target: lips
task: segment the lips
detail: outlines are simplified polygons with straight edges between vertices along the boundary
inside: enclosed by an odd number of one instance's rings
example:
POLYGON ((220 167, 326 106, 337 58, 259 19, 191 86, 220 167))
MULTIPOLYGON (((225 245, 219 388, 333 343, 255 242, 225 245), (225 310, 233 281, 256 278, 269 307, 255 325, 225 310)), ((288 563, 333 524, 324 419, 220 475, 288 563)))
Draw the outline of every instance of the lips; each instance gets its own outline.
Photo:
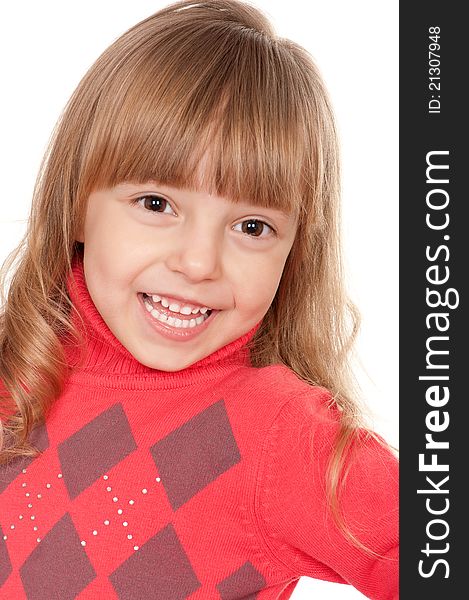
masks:
POLYGON ((188 315, 178 312, 174 312, 167 308, 162 305, 161 302, 153 302, 152 296, 148 296, 146 293, 142 293, 143 300, 150 303, 157 311, 169 317, 177 318, 183 320, 189 320, 194 319, 198 317, 203 316, 209 317, 213 311, 212 309, 207 310, 205 314, 200 312, 192 313, 188 315))
POLYGON ((179 315, 164 308, 159 306, 149 311, 150 302, 144 298, 143 293, 138 293, 137 295, 146 319, 157 332, 164 337, 176 341, 183 341, 190 340, 201 334, 201 332, 205 331, 214 318, 219 311, 213 310, 203 315, 198 316, 194 315, 189 316, 189 319, 184 319, 184 315, 179 315), (158 314, 171 317, 171 321, 179 321, 179 325, 169 323, 164 317, 162 320, 158 318, 158 314), (196 320, 203 318, 202 322, 190 327, 187 321, 194 319, 194 316, 196 320), (184 326, 180 325, 184 321, 184 326))

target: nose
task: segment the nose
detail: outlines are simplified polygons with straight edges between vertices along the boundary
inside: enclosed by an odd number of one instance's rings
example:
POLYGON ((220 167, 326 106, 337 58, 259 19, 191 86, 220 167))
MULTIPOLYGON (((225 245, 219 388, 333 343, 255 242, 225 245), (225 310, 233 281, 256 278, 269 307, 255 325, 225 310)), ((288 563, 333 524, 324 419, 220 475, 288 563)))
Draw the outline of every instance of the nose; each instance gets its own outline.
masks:
POLYGON ((216 279, 220 277, 222 269, 222 262, 223 236, 219 229, 220 225, 211 224, 206 220, 204 224, 197 219, 197 222, 187 226, 184 230, 169 248, 166 264, 170 270, 184 274, 187 278, 193 281, 200 281, 206 279, 216 279))

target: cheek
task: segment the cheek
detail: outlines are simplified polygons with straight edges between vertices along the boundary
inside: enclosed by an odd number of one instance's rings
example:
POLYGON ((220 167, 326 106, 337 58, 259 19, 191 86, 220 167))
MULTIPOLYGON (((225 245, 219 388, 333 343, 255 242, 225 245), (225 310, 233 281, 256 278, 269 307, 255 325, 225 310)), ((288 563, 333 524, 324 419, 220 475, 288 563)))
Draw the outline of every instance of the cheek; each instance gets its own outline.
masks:
POLYGON ((269 260, 263 260, 251 261, 243 266, 245 267, 238 271, 238 275, 236 288, 236 294, 238 307, 248 310, 257 310, 266 311, 274 298, 282 275, 284 260, 277 257, 274 257, 269 260))
POLYGON ((127 278, 132 272, 136 273, 148 254, 152 244, 143 237, 141 231, 126 220, 115 214, 108 217, 96 210, 94 214, 90 213, 89 217, 88 226, 85 230, 85 241, 84 250, 89 262, 93 261, 103 277, 117 280, 127 278))

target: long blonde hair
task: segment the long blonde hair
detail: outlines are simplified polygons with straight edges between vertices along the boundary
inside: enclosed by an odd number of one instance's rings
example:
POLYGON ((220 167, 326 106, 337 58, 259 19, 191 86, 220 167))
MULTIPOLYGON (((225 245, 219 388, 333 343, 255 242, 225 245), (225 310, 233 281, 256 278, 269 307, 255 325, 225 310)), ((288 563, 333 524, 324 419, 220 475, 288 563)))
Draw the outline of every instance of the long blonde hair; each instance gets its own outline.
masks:
POLYGON ((60 394, 70 369, 65 360, 61 339, 64 334, 79 339, 71 324, 72 305, 65 284, 75 252, 80 249, 75 237, 83 224, 88 195, 95 189, 114 186, 120 182, 154 180, 176 186, 197 187, 197 167, 206 150, 210 150, 205 187, 226 198, 289 211, 299 217, 297 233, 275 297, 251 343, 251 361, 255 368, 283 362, 309 385, 328 387, 340 412, 341 428, 328 469, 327 486, 332 511, 340 527, 347 532, 338 508, 338 489, 344 474, 344 460, 362 423, 356 384, 350 364, 350 354, 359 326, 359 313, 345 293, 340 241, 339 154, 335 123, 328 95, 315 63, 306 50, 289 39, 277 37, 268 19, 254 6, 234 0, 184 0, 167 6, 129 29, 100 56, 80 82, 58 120, 37 177, 28 227, 23 240, 3 264, 0 276, 2 303, 0 318, 0 381, 3 387, 0 417, 0 465, 17 456, 37 456, 38 450, 27 441, 33 426, 44 421, 48 409, 60 394), (13 271, 7 295, 7 275, 13 271))

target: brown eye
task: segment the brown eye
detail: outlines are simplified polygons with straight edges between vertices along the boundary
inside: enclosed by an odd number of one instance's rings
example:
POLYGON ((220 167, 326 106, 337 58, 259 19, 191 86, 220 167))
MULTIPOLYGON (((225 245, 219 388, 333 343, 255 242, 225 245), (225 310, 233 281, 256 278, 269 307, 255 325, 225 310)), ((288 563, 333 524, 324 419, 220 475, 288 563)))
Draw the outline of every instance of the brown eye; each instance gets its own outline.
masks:
POLYGON ((242 232, 245 233, 251 237, 269 237, 269 234, 262 236, 262 233, 267 229, 274 233, 276 232, 266 223, 258 219, 249 219, 241 223, 242 232))
POLYGON ((135 202, 143 201, 142 206, 147 210, 153 212, 164 212, 165 207, 168 202, 167 200, 159 196, 151 195, 146 195, 148 196, 143 196, 136 199, 135 202))

